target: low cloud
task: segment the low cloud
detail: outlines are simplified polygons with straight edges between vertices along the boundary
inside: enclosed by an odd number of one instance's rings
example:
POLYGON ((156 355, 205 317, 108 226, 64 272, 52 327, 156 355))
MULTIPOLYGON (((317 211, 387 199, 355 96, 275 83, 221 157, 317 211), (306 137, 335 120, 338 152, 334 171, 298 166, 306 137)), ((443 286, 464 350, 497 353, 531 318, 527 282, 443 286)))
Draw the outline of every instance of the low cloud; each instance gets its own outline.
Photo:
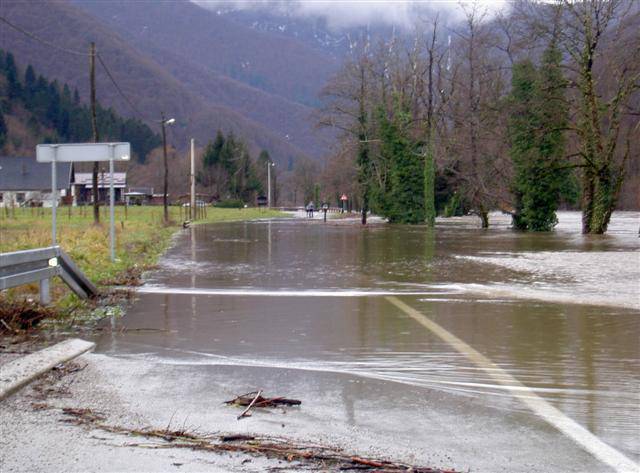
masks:
POLYGON ((213 9, 241 9, 262 10, 306 18, 325 18, 329 26, 336 29, 347 27, 364 25, 381 24, 409 27, 415 23, 416 19, 437 11, 456 17, 462 17, 463 8, 469 8, 474 4, 478 4, 480 8, 486 9, 489 14, 508 8, 508 0, 386 0, 281 0, 192 0, 197 4, 213 9))

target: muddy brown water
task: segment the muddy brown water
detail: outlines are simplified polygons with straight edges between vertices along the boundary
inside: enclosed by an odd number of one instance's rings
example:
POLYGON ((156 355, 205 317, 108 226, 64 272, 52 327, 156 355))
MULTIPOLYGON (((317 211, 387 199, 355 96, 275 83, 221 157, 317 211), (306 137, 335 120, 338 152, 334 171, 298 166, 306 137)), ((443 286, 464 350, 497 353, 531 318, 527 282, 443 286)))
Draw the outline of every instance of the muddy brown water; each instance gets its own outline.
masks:
POLYGON ((462 406, 465 417, 475 408, 515 414, 526 412, 527 408, 471 361, 389 303, 385 296, 392 294, 466 342, 576 422, 636 462, 640 456, 640 246, 638 235, 640 213, 615 213, 608 236, 581 236, 579 213, 563 212, 554 233, 526 234, 511 231, 507 218, 495 214, 489 230, 481 230, 473 217, 441 220, 434 232, 422 227, 392 226, 379 223, 363 228, 353 222, 282 220, 233 223, 193 227, 181 232, 156 271, 148 275, 145 288, 121 322, 129 331, 104 334, 98 341, 98 351, 110 355, 135 357, 175 365, 282 369, 355 376, 384 382, 380 396, 401 397, 420 391, 442 393, 462 406))

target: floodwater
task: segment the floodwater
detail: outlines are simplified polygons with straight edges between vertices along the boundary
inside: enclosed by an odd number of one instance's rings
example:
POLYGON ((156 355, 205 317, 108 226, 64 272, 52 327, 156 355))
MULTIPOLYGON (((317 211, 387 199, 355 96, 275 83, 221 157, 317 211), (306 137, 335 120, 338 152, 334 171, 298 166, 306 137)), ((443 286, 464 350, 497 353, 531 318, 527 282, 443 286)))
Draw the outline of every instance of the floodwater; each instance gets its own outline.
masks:
POLYGON ((439 220, 434 232, 423 227, 374 224, 362 229, 355 221, 306 221, 294 219, 197 226, 183 231, 146 283, 122 322, 129 330, 104 334, 98 341, 98 351, 114 356, 144 359, 160 366, 189 368, 189 376, 203 376, 220 383, 220 372, 244 376, 248 388, 251 381, 281 387, 288 381, 305 395, 325 397, 335 387, 335 412, 326 415, 345 430, 365 428, 371 444, 385 452, 396 441, 420 460, 423 446, 448 452, 442 464, 475 471, 495 471, 509 465, 513 471, 609 471, 607 467, 543 420, 519 397, 542 399, 570 419, 631 461, 640 460, 640 213, 615 213, 607 236, 581 236, 579 213, 561 212, 559 225, 553 233, 527 234, 511 231, 507 217, 493 214, 491 229, 481 230, 473 217, 439 220), (481 363, 392 303, 392 299, 401 301, 465 343, 494 364, 481 363), (506 373, 522 384, 497 382, 495 372, 506 373), (456 425, 470 431, 462 439, 456 425), (457 436, 437 435, 448 430, 457 436), (356 387, 362 380, 369 388, 356 387), (345 379, 331 389, 336 379, 345 379))

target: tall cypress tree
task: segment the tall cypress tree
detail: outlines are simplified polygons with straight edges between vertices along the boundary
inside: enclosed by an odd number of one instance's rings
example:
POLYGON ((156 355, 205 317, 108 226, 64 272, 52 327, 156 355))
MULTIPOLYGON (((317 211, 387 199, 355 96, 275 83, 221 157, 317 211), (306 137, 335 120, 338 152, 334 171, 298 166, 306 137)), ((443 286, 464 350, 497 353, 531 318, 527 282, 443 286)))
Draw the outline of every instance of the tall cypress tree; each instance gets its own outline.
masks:
POLYGON ((524 206, 525 195, 536 190, 530 188, 530 166, 537 159, 535 136, 539 124, 535 106, 535 75, 537 71, 531 61, 526 60, 514 64, 512 71, 512 88, 510 98, 511 113, 509 123, 510 153, 514 169, 514 181, 512 185, 512 190, 515 197, 515 211, 513 217, 513 224, 516 229, 524 230, 528 229, 528 220, 524 206))
POLYGON ((409 135, 409 128, 411 116, 399 99, 397 99, 393 118, 383 117, 380 128, 382 142, 381 151, 390 161, 391 186, 388 217, 390 222, 395 223, 418 224, 425 222, 425 211, 424 158, 417 152, 416 144, 409 135))
POLYGON ((563 169, 565 145, 563 131, 567 113, 563 99, 564 81, 560 68, 561 55, 553 42, 544 53, 541 66, 538 71, 530 61, 523 61, 514 65, 512 77, 511 108, 509 131, 511 146, 510 152, 516 174, 512 187, 516 202, 513 219, 514 227, 524 230, 537 231, 550 231, 557 223, 556 211, 559 204, 561 191, 569 177, 567 169, 563 169))

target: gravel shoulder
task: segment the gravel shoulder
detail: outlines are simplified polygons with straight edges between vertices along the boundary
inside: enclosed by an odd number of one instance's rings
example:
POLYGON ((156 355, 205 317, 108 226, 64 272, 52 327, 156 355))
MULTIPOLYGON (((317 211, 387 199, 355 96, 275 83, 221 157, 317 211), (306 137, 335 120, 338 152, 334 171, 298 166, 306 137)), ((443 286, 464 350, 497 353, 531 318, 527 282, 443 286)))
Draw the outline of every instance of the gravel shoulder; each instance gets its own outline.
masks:
MULTIPOLYGON (((107 358, 99 355, 88 354, 51 371, 0 404, 0 469, 4 472, 99 471, 112 472, 163 471, 189 472, 194 471, 262 471, 278 462, 236 454, 219 455, 182 449, 152 448, 165 442, 134 438, 72 423, 62 410, 66 408, 87 409, 103 414, 109 424, 133 428, 144 428, 152 425, 150 419, 130 409, 131 400, 121 398, 116 385, 118 379, 106 379, 104 369, 110 362, 107 358)), ((0 364, 18 355, 1 355, 0 364)), ((128 369, 137 369, 129 364, 128 369)), ((133 398, 141 393, 132 393, 133 398)))

